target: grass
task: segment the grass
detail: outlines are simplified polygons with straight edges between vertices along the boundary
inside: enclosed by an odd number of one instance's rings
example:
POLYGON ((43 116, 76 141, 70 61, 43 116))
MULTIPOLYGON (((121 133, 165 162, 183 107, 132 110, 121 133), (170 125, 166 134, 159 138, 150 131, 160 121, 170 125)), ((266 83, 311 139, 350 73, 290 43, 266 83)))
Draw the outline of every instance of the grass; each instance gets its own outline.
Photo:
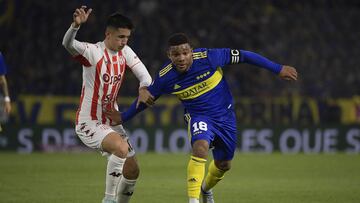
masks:
MULTIPOLYGON (((335 154, 331 155, 320 154, 316 155, 284 155, 276 154, 237 154, 233 162, 233 168, 226 175, 224 180, 217 185, 214 191, 217 203, 257 203, 261 202, 292 203, 309 203, 324 202, 329 203, 342 202, 350 203, 360 202, 360 155, 335 154)), ((104 189, 105 158, 96 153, 78 153, 30 154, 26 155, 0 152, 0 202, 13 203, 25 202, 30 203, 64 203, 77 202, 100 203, 104 189)), ((138 154, 141 171, 141 176, 132 200, 133 203, 176 203, 187 202, 186 191, 186 169, 188 158, 187 154, 150 154, 138 154)))

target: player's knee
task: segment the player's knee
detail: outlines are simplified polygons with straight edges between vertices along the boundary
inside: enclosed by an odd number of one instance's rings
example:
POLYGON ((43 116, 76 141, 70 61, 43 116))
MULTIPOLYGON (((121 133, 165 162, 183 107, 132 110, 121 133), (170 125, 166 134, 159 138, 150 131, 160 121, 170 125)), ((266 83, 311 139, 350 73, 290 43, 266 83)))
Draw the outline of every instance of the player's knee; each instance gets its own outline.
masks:
POLYGON ((215 162, 216 167, 221 170, 223 171, 227 171, 231 169, 231 162, 227 161, 218 161, 220 162, 215 162))
POLYGON ((192 152, 193 156, 206 159, 208 154, 209 149, 209 145, 207 141, 205 140, 200 140, 196 141, 193 145, 193 147, 192 152))
POLYGON ((128 146, 126 142, 118 142, 114 144, 114 149, 112 154, 116 155, 117 156, 122 158, 126 158, 128 151, 128 146))

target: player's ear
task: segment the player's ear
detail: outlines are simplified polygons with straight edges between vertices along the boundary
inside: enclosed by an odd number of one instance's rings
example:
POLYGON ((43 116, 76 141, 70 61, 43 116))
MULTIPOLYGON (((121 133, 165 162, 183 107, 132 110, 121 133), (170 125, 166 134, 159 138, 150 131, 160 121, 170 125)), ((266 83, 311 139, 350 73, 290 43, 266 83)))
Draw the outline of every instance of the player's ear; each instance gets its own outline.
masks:
POLYGON ((106 38, 110 36, 112 32, 112 29, 109 27, 108 26, 105 30, 105 36, 106 38))

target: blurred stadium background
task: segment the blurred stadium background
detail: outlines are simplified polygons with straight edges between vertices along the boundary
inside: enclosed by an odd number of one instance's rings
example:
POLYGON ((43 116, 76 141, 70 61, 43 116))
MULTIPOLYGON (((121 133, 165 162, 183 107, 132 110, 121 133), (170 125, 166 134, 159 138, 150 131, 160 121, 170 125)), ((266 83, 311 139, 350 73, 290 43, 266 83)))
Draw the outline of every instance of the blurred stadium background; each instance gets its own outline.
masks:
MULTIPOLYGON (((5 169, 0 176, 13 170, 6 160, 17 160, 21 163, 21 158, 5 151, 22 153, 45 152, 80 152, 87 151, 76 137, 73 127, 81 86, 81 66, 72 59, 61 45, 63 35, 71 24, 74 9, 82 4, 94 8, 89 21, 80 28, 77 38, 82 41, 95 42, 103 40, 105 19, 111 13, 119 11, 134 19, 136 28, 129 43, 142 60, 153 77, 166 58, 165 51, 167 37, 174 32, 185 32, 191 37, 194 47, 227 47, 244 49, 259 53, 277 62, 291 65, 297 68, 300 80, 295 83, 284 82, 269 72, 245 64, 226 67, 225 74, 235 98, 239 130, 239 157, 249 152, 260 152, 274 154, 260 160, 266 160, 286 154, 320 154, 319 160, 323 157, 331 163, 351 159, 345 164, 356 171, 339 170, 341 174, 349 173, 353 181, 344 182, 343 188, 351 185, 349 193, 354 192, 360 187, 359 159, 360 147, 360 26, 360 2, 356 0, 309 0, 301 1, 271 0, 233 0, 225 1, 203 0, 192 1, 176 0, 152 0, 106 1, 84 0, 65 1, 46 0, 38 1, 0 0, 0 49, 3 53, 8 67, 8 80, 13 110, 9 117, 1 116, 3 130, 0 134, 0 168, 5 169), (341 154, 332 157, 324 154, 341 154)), ((147 152, 161 153, 166 152, 177 153, 181 158, 190 148, 182 115, 184 110, 174 97, 165 97, 160 99, 155 107, 144 112, 125 125, 142 160, 146 160, 147 152)), ((138 80, 129 71, 121 88, 119 102, 121 109, 126 109, 137 95, 138 80)), ((331 202, 331 190, 324 189, 322 198, 311 201, 305 198, 307 190, 298 202, 331 202)), ((350 196, 341 192, 340 197, 348 197, 345 201, 334 193, 336 202, 360 202, 359 195, 350 196)), ((247 197, 247 202, 267 202, 255 196, 247 197)), ((0 197, 7 194, 6 202, 21 202, 21 200, 11 200, 11 194, 1 193, 0 197)), ((241 169, 245 163, 238 163, 240 167, 235 173, 244 178, 241 169)), ((269 198, 279 199, 283 191, 279 190, 274 197, 269 194, 269 198)), ((337 165, 324 165, 324 170, 337 165)), ((10 191, 4 183, 0 188, 10 191)), ((185 185, 180 185, 179 190, 185 190, 185 185)), ((186 172, 184 165, 179 174, 186 172)), ((256 161, 258 156, 249 156, 256 161)), ((28 165, 19 165, 23 170, 28 165)), ((38 199, 30 202, 45 202, 38 199)))

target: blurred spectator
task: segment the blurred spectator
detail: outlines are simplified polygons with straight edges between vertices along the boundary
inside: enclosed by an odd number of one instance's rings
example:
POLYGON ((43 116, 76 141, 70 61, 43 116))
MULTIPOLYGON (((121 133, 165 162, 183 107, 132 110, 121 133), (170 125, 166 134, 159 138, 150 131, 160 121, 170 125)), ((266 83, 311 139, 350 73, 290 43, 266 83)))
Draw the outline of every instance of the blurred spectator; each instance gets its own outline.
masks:
MULTIPOLYGON (((166 56, 163 54, 168 36, 175 32, 184 32, 198 40, 193 42, 195 46, 199 44, 205 47, 239 47, 265 55, 275 61, 294 65, 299 72, 300 81, 289 86, 278 80, 273 80, 272 75, 247 65, 232 67, 225 72, 235 96, 274 96, 296 94, 321 98, 336 97, 349 97, 360 94, 360 43, 358 39, 360 32, 358 21, 360 17, 360 2, 353 0, 344 1, 332 0, 305 1, 269 0, 237 0, 223 1, 207 0, 189 1, 175 0, 171 1, 161 0, 142 1, 138 0, 124 1, 91 1, 85 1, 90 8, 96 8, 87 26, 98 28, 79 33, 84 40, 99 40, 103 38, 98 31, 103 29, 102 21, 106 18, 106 14, 117 10, 134 19, 137 29, 130 44, 153 74, 161 65, 166 56)), ((82 5, 84 1, 74 1, 64 2, 53 0, 46 1, 16 1, 13 7, 13 12, 7 15, 8 23, 0 23, 0 36, 8 52, 13 54, 7 56, 7 63, 14 68, 8 76, 12 78, 22 78, 10 84, 10 90, 16 94, 44 94, 79 95, 82 81, 80 77, 81 71, 74 62, 67 60, 68 56, 61 46, 62 34, 72 19, 62 16, 71 16, 73 8, 82 5), (67 78, 67 83, 55 81, 67 78)), ((136 77, 129 77, 122 88, 120 95, 132 95, 136 77)), ((5 12, 12 8, 8 6, 14 0, 0 1, 0 7, 5 8, 5 12)))
POLYGON ((11 110, 11 102, 9 94, 8 85, 6 77, 7 69, 4 58, 1 52, 0 53, 0 87, 1 85, 4 101, 4 106, 3 108, 6 115, 10 114, 11 110))

